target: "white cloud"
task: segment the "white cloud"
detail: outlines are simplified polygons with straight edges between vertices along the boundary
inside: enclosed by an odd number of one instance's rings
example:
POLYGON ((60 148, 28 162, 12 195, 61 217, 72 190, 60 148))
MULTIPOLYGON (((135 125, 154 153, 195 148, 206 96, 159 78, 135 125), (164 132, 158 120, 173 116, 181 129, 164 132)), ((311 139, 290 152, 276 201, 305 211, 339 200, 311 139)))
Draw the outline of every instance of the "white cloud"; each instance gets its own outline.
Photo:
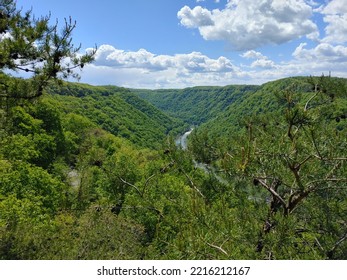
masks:
POLYGON ((251 68, 260 68, 269 69, 274 68, 276 67, 274 62, 272 60, 266 59, 258 59, 251 64, 251 68))
POLYGON ((96 52, 94 64, 102 66, 118 67, 131 68, 145 68, 154 70, 166 68, 169 62, 165 57, 157 56, 149 52, 144 49, 141 49, 136 52, 128 52, 114 48, 113 46, 107 45, 101 45, 96 52))
POLYGON ((292 52, 292 58, 279 62, 274 61, 260 52, 253 50, 246 51, 239 55, 235 54, 235 60, 241 60, 236 64, 226 57, 211 58, 204 54, 197 52, 169 55, 156 55, 144 49, 136 51, 124 51, 109 45, 101 45, 96 54, 95 61, 83 69, 82 81, 93 84, 113 84, 133 88, 181 88, 202 85, 254 84, 259 84, 285 77, 301 75, 319 75, 331 71, 334 76, 347 77, 347 71, 345 66, 347 62, 347 47, 340 45, 336 46, 329 43, 322 42, 315 46, 303 42, 292 52))
POLYGON ((310 49, 304 48, 308 45, 305 43, 301 43, 296 49, 293 53, 293 57, 299 60, 311 61, 315 61, 317 63, 334 63, 337 67, 336 63, 341 63, 345 64, 347 61, 347 47, 339 45, 338 46, 334 46, 330 44, 326 43, 322 43, 318 45, 314 48, 310 49))
POLYGON ((116 49, 115 47, 108 45, 101 45, 97 50, 93 64, 97 66, 101 66, 118 68, 141 69, 144 71, 163 71, 172 68, 178 69, 182 72, 224 72, 233 71, 233 66, 230 60, 222 56, 217 59, 212 59, 199 52, 193 52, 188 54, 164 55, 156 55, 144 49, 141 49, 137 51, 127 51, 116 49))
POLYGON ((194 52, 186 54, 164 55, 156 55, 144 49, 136 51, 126 51, 118 49, 110 45, 101 45, 96 52, 95 59, 93 63, 85 67, 82 77, 82 81, 94 84, 116 84, 121 86, 130 87, 155 88, 186 87, 194 85, 217 85, 227 81, 231 81, 231 77, 235 83, 240 72, 232 63, 228 58, 221 56, 217 59, 211 58, 199 52, 194 52))
POLYGON ((200 6, 195 7, 194 9, 190 9, 188 6, 184 6, 177 14, 178 18, 182 19, 181 20, 181 24, 189 28, 199 28, 201 27, 213 25, 212 15, 210 11, 200 6))
POLYGON ((217 72, 219 73, 233 71, 234 69, 233 65, 232 65, 231 61, 224 57, 220 57, 217 59, 212 59, 204 55, 199 52, 195 52, 188 54, 179 54, 172 57, 173 63, 175 67, 184 71, 193 72, 217 72))
POLYGON ((325 14, 334 14, 347 13, 347 1, 345 0, 330 0, 330 2, 324 7, 323 12, 325 14))
POLYGON ((181 88, 202 85, 223 85, 240 83, 240 80, 242 73, 238 71, 226 72, 194 72, 182 71, 182 69, 170 68, 162 71, 154 72, 143 71, 142 69, 130 68, 118 68, 112 67, 98 66, 91 64, 84 67, 81 81, 97 85, 110 84, 126 87, 133 88, 181 88))
POLYGON ((276 67, 275 63, 266 56, 265 56, 259 52, 252 50, 245 52, 242 54, 240 56, 247 59, 255 59, 255 61, 249 66, 252 68, 260 68, 269 69, 274 68, 276 67))
POLYGON ((267 57, 263 55, 259 52, 257 52, 253 50, 250 50, 246 52, 241 55, 241 57, 249 59, 263 59, 267 57))
POLYGON ((325 42, 343 43, 347 42, 347 0, 333 0, 323 8, 322 12, 324 15, 324 20, 327 24, 326 29, 325 27, 326 37, 322 40, 325 42))
POLYGON ((211 11, 200 6, 195 7, 192 9, 186 6, 179 11, 177 15, 182 25, 188 28, 198 28, 200 33, 205 40, 223 40, 228 42, 234 50, 247 50, 270 44, 280 44, 305 36, 317 37, 318 29, 311 19, 313 11, 312 7, 303 0, 289 0, 285 1, 279 0, 264 0, 260 1, 248 0, 229 0, 224 10, 215 9, 211 11))

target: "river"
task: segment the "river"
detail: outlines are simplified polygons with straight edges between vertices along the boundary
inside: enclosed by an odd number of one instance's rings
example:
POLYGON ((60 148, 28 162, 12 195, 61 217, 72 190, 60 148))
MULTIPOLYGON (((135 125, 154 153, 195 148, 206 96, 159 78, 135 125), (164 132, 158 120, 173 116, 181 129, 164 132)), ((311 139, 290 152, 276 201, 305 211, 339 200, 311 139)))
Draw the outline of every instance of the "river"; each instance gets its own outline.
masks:
POLYGON ((177 138, 175 142, 177 146, 182 148, 183 150, 187 150, 188 144, 188 136, 193 132, 194 128, 191 128, 190 130, 186 132, 182 135, 177 138))
MULTIPOLYGON (((211 165, 205 163, 197 162, 197 161, 193 159, 194 166, 199 169, 204 171, 205 173, 215 177, 221 184, 225 185, 229 185, 229 181, 218 174, 219 173, 217 169, 211 165)), ((183 134, 177 138, 175 142, 177 146, 182 148, 182 150, 187 150, 188 147, 189 135, 193 132, 194 128, 191 128, 191 129, 183 134)), ((248 200, 252 200, 256 202, 261 202, 266 201, 268 204, 269 200, 269 197, 264 198, 259 195, 253 193, 248 196, 248 200)))
MULTIPOLYGON (((220 183, 224 184, 228 184, 228 181, 217 174, 217 170, 212 166, 208 164, 195 161, 196 160, 193 160, 194 166, 204 171, 204 172, 214 176, 220 183)), ((183 134, 177 138, 175 142, 177 146, 182 148, 182 150, 187 150, 188 146, 188 139, 189 135, 193 132, 194 128, 191 128, 191 129, 183 134)))

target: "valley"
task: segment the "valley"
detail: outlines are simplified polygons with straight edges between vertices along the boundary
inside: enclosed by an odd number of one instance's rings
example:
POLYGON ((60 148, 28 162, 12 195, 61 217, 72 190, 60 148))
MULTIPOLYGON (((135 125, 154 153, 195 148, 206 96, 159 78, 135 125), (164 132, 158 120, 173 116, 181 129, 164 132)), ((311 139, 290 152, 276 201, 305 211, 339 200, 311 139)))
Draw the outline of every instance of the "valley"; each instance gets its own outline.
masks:
MULTIPOLYGON (((184 6, 178 1, 108 1, 107 6, 72 2, 43 1, 34 8, 28 1, 0 0, 0 260, 307 260, 347 260, 347 95, 346 62, 346 29, 340 28, 347 17, 340 0, 322 1, 192 1, 184 6), (54 18, 72 10, 85 30, 75 32, 77 21, 71 17, 54 18)), ((322 266, 320 271, 300 263, 305 272, 332 275, 340 271, 322 266)), ((35 277, 51 275, 56 267, 45 267, 32 272, 35 277)), ((233 268, 234 275, 246 276, 242 265, 233 268)), ((70 278, 83 278, 80 266, 71 265, 77 270, 77 276, 68 273, 70 278)), ((283 276, 283 271, 270 270, 275 278, 283 276)))
POLYGON ((308 259, 344 259, 346 250, 346 149, 347 113, 346 80, 329 77, 294 77, 256 86, 199 87, 179 90, 137 90, 108 86, 94 86, 75 83, 49 84, 43 96, 32 101, 23 99, 2 99, 1 108, 2 119, 0 134, 0 193, 1 259, 308 259))

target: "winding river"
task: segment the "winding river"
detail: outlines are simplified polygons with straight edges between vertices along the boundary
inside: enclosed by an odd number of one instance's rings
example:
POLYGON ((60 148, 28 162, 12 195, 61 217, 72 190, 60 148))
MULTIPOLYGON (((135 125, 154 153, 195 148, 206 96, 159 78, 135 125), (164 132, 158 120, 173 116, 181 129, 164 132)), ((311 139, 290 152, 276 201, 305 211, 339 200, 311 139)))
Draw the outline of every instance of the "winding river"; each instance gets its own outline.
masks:
MULTIPOLYGON (((222 177, 218 174, 218 170, 214 167, 208 164, 203 163, 193 160, 194 166, 199 169, 203 171, 211 176, 214 176, 221 184, 225 185, 229 185, 230 183, 229 181, 222 177)), ((188 147, 189 135, 193 132, 194 128, 191 128, 191 129, 183 134, 177 138, 175 142, 177 146, 182 148, 182 150, 187 150, 188 147)), ((266 201, 264 202, 269 203, 269 197, 264 198, 259 194, 251 193, 253 194, 249 194, 248 199, 257 202, 261 202, 266 201)))
POLYGON ((191 129, 183 134, 184 135, 179 136, 175 142, 177 146, 182 148, 183 150, 187 150, 188 142, 188 136, 193 132, 194 128, 191 128, 191 129))
MULTIPOLYGON (((214 176, 220 183, 224 184, 228 184, 228 181, 218 175, 216 169, 212 166, 208 164, 195 161, 196 160, 193 160, 194 164, 195 167, 200 169, 209 174, 214 176)), ((189 135, 193 132, 194 128, 191 128, 191 129, 183 134, 177 138, 175 142, 177 146, 182 148, 182 150, 187 150, 188 146, 188 139, 189 135)))

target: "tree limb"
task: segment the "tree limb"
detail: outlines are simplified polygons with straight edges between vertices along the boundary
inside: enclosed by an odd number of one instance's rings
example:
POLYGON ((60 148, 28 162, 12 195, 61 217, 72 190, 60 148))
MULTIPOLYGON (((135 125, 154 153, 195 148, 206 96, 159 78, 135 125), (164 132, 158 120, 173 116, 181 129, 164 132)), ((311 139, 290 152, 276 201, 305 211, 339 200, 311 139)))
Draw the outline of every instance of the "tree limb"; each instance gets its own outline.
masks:
POLYGON ((286 202, 284 200, 274 189, 267 185, 265 181, 261 179, 258 179, 259 183, 266 189, 275 197, 276 197, 285 208, 287 208, 286 202))
POLYGON ((143 196, 138 187, 126 181, 120 177, 119 176, 119 180, 123 183, 134 188, 138 193, 141 197, 143 196))
POLYGON ((186 173, 186 172, 183 171, 184 174, 189 181, 192 188, 203 198, 205 198, 205 197, 200 190, 196 187, 194 183, 191 179, 186 173))
POLYGON ((344 233, 344 234, 334 245, 328 252, 328 254, 333 255, 333 253, 342 242, 344 242, 347 238, 347 232, 344 233))
POLYGON ((317 89, 317 85, 315 85, 315 94, 311 96, 307 102, 306 103, 304 109, 304 111, 307 111, 308 107, 310 101, 312 100, 318 95, 319 91, 317 89))
POLYGON ((218 250, 224 254, 228 256, 230 255, 222 248, 216 245, 208 243, 207 241, 206 243, 207 245, 218 250))
POLYGON ((156 174, 152 174, 151 176, 147 178, 145 183, 142 189, 142 193, 141 197, 143 197, 144 194, 149 182, 152 178, 156 176, 156 174))

